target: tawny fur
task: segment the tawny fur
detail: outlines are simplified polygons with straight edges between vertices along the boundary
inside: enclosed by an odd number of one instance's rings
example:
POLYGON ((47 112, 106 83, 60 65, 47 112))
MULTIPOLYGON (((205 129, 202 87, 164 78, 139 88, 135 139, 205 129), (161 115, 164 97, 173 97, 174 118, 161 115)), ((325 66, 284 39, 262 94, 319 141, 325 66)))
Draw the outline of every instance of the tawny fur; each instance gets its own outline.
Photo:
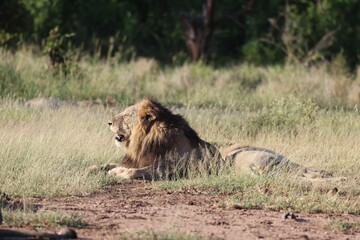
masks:
POLYGON ((238 172, 244 173, 259 174, 280 169, 292 170, 295 176, 309 179, 330 177, 331 175, 323 171, 312 170, 296 163, 290 161, 280 154, 268 149, 257 147, 234 145, 220 150, 220 152, 211 144, 201 139, 184 118, 178 114, 174 114, 168 109, 156 101, 149 99, 144 99, 138 103, 127 108, 122 112, 116 116, 109 122, 110 128, 121 141, 116 141, 117 144, 125 147, 125 156, 121 164, 108 164, 98 167, 93 167, 93 169, 102 169, 112 175, 122 178, 143 178, 147 179, 162 178, 167 166, 171 166, 169 171, 178 170, 173 168, 184 168, 179 171, 185 172, 187 167, 195 163, 200 165, 207 169, 218 169, 226 161, 227 165, 231 165, 238 172))
POLYGON ((220 154, 214 146, 202 140, 181 115, 175 114, 154 100, 145 99, 126 109, 109 121, 110 129, 114 132, 116 136, 124 136, 122 144, 125 148, 125 155, 122 163, 118 165, 114 164, 109 164, 101 168, 108 170, 110 174, 127 178, 132 174, 142 177, 154 174, 156 168, 172 167, 173 166, 186 168, 190 163, 190 161, 197 161, 210 164, 213 159, 217 164, 222 161, 220 154), (140 171, 136 171, 136 169, 144 169, 140 171), (125 169, 132 169, 128 171, 125 169))

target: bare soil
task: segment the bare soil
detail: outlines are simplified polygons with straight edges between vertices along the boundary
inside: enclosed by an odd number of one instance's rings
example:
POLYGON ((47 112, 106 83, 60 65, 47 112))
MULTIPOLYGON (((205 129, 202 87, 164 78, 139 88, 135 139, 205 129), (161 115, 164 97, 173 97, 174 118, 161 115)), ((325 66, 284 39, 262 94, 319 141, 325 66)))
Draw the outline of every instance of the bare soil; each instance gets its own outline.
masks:
MULTIPOLYGON (((62 198, 42 199, 34 199, 35 203, 40 205, 42 209, 50 209, 63 213, 80 215, 89 225, 75 229, 79 238, 88 239, 121 239, 124 232, 134 232, 144 230, 152 230, 156 232, 185 232, 199 236, 210 236, 216 239, 341 239, 360 239, 360 232, 349 231, 343 232, 329 227, 329 223, 334 219, 353 222, 360 221, 360 216, 348 215, 340 215, 297 213, 295 218, 285 219, 285 212, 255 209, 224 208, 222 203, 232 196, 226 195, 215 195, 186 191, 169 192, 164 190, 154 188, 152 183, 144 181, 132 181, 108 186, 101 191, 85 196, 75 196, 62 198)), ((2 225, 1 228, 12 228, 12 226, 2 225)), ((54 232, 58 229, 47 229, 54 232)))

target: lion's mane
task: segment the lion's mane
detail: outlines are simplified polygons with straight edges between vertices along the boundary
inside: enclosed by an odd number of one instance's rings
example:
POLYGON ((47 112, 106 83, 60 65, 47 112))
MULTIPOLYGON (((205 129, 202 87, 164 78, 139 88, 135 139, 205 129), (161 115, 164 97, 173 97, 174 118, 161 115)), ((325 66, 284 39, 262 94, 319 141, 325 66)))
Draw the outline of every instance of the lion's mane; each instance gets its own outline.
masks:
POLYGON ((195 131, 191 128, 186 120, 181 116, 173 113, 156 101, 149 99, 145 99, 138 103, 137 123, 131 133, 128 144, 126 144, 125 155, 122 165, 125 167, 140 168, 152 165, 158 160, 163 159, 169 159, 164 156, 173 153, 179 154, 179 149, 175 149, 179 144, 179 140, 183 142, 184 145, 189 145, 190 149, 196 149, 203 144, 203 142, 195 131))

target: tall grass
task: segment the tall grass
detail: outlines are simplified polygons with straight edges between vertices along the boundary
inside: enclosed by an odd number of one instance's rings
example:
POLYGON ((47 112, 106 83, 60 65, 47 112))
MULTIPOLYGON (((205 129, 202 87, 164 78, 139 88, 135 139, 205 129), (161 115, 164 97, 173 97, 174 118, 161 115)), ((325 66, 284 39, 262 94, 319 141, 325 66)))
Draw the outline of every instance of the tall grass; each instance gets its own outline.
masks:
MULTIPOLYGON (((201 137, 219 146, 234 143, 266 147, 279 152, 296 162, 309 167, 333 172, 335 176, 343 176, 348 178, 347 182, 314 187, 300 183, 288 176, 279 175, 258 177, 243 176, 230 172, 225 172, 219 176, 207 176, 203 174, 186 179, 158 182, 153 186, 172 190, 185 189, 212 193, 235 194, 232 200, 228 200, 227 205, 239 204, 243 207, 266 207, 274 209, 290 208, 308 211, 343 212, 360 213, 360 191, 358 187, 359 157, 360 153, 356 150, 360 143, 360 114, 356 111, 337 112, 322 110, 313 110, 314 119, 310 121, 303 119, 304 115, 287 113, 286 117, 292 119, 279 126, 277 118, 284 117, 280 112, 275 118, 275 107, 279 112, 283 104, 273 103, 255 113, 251 111, 237 111, 218 108, 200 109, 196 107, 175 108, 174 111, 183 114, 201 137), (339 193, 334 197, 329 197, 327 191, 335 187, 339 188, 339 193), (267 115, 271 112, 271 118, 262 117, 267 115)), ((121 158, 123 152, 113 146, 113 137, 106 127, 107 120, 119 110, 114 109, 94 108, 82 108, 67 106, 56 109, 32 109, 11 101, 2 101, 0 108, 1 112, 0 123, 0 140, 2 144, 0 151, 0 181, 1 191, 18 196, 53 196, 90 193, 112 180, 101 174, 88 174, 86 168, 91 165, 115 161, 121 158)))
POLYGON ((80 194, 96 190, 110 180, 102 175, 89 175, 85 170, 88 165, 104 163, 117 157, 115 149, 110 147, 112 140, 106 127, 107 117, 111 117, 110 113, 94 109, 89 110, 77 109, 69 107, 56 110, 49 109, 45 110, 30 109, 18 104, 1 102, 0 109, 1 114, 0 119, 0 140, 1 144, 0 157, 0 190, 12 195, 27 196, 48 196, 57 195, 80 194))
POLYGON ((266 176, 255 178, 228 173, 216 177, 203 175, 177 181, 163 181, 153 185, 174 190, 184 188, 215 193, 230 193, 235 195, 227 205, 239 204, 243 207, 259 206, 273 208, 291 208, 310 211, 341 212, 360 213, 360 195, 358 174, 360 167, 358 146, 360 146, 360 115, 357 107, 356 88, 360 78, 348 76, 346 72, 333 70, 330 65, 315 66, 307 69, 291 66, 258 67, 244 64, 218 69, 198 64, 161 68, 154 60, 143 59, 121 64, 84 57, 78 61, 67 75, 47 69, 45 58, 34 54, 32 50, 25 48, 15 53, 0 51, 0 92, 2 99, 0 103, 0 191, 15 196, 53 196, 90 193, 113 180, 101 174, 88 174, 86 167, 95 164, 102 164, 120 159, 123 153, 112 145, 113 135, 107 130, 106 121, 120 109, 90 108, 82 108, 69 105, 54 109, 50 108, 38 109, 25 107, 21 98, 27 99, 38 96, 53 97, 68 100, 76 100, 112 97, 123 107, 145 96, 151 96, 170 106, 174 111, 183 115, 202 138, 220 146, 236 143, 265 147, 281 153, 296 162, 312 168, 325 170, 350 179, 345 184, 314 187, 295 182, 285 176, 266 176), (330 199, 326 191, 336 186, 340 192, 330 199))
POLYGON ((199 175, 188 179, 181 179, 174 182, 170 181, 156 182, 156 186, 174 191, 181 190, 187 190, 212 194, 234 194, 232 198, 225 201, 223 206, 234 206, 244 208, 259 207, 273 209, 292 209, 297 211, 351 213, 360 214, 360 193, 358 172, 360 168, 358 147, 360 143, 358 136, 360 132, 360 116, 357 110, 345 111, 320 110, 313 103, 303 102, 293 98, 286 98, 272 103, 255 113, 251 111, 235 111, 216 109, 186 109, 183 113, 191 122, 193 127, 199 131, 200 136, 218 145, 226 145, 230 143, 241 143, 245 145, 262 146, 276 151, 283 154, 293 161, 314 169, 321 169, 332 173, 337 177, 347 177, 347 181, 343 182, 324 181, 316 183, 304 182, 290 175, 277 173, 261 176, 246 176, 229 172, 216 176, 199 175), (339 189, 335 195, 330 192, 333 188, 339 189), (290 110, 288 105, 293 106, 290 110))
POLYGON ((151 230, 140 230, 142 231, 126 232, 122 233, 119 237, 120 239, 129 240, 166 240, 170 239, 175 240, 213 240, 218 239, 211 236, 207 237, 208 236, 203 236, 192 234, 185 232, 175 231, 155 232, 151 230))
POLYGON ((340 68, 339 64, 325 64, 307 68, 289 65, 279 66, 259 67, 247 64, 240 64, 218 69, 201 64, 186 64, 182 66, 170 67, 161 67, 153 59, 139 59, 126 63, 120 63, 110 60, 106 61, 93 57, 83 56, 69 63, 71 67, 67 75, 52 69, 47 65, 47 60, 44 56, 37 54, 33 48, 24 45, 19 51, 12 53, 0 49, 0 96, 21 97, 27 99, 39 96, 52 97, 63 99, 104 99, 109 96, 123 103, 133 102, 145 96, 152 96, 164 103, 180 103, 188 105, 207 106, 216 106, 230 108, 257 107, 264 105, 283 96, 293 95, 304 100, 309 99, 324 107, 343 106, 352 106, 360 103, 360 77, 351 75, 340 68))

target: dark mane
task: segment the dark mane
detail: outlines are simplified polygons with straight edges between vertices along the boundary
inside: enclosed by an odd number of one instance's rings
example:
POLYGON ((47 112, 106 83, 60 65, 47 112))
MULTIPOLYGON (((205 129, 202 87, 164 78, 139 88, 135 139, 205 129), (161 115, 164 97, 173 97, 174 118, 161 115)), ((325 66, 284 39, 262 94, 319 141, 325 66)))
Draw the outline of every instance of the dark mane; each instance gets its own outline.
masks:
POLYGON ((184 131, 185 136, 197 143, 202 140, 200 138, 194 129, 192 129, 188 123, 181 115, 177 114, 173 114, 169 109, 165 107, 160 103, 154 100, 150 99, 144 99, 145 103, 139 111, 139 115, 140 117, 145 114, 141 112, 144 111, 151 111, 156 117, 155 121, 161 122, 166 124, 166 127, 171 128, 175 128, 180 129, 184 131))
POLYGON ((180 135, 184 135, 189 141, 191 145, 196 150, 202 141, 194 129, 193 130, 185 119, 180 114, 174 114, 167 108, 155 100, 149 99, 145 99, 140 101, 138 111, 138 120, 139 124, 133 134, 133 144, 128 154, 124 158, 123 164, 127 167, 132 167, 139 168, 148 166, 153 164, 157 161, 160 161, 170 154, 171 155, 177 140, 180 135))

